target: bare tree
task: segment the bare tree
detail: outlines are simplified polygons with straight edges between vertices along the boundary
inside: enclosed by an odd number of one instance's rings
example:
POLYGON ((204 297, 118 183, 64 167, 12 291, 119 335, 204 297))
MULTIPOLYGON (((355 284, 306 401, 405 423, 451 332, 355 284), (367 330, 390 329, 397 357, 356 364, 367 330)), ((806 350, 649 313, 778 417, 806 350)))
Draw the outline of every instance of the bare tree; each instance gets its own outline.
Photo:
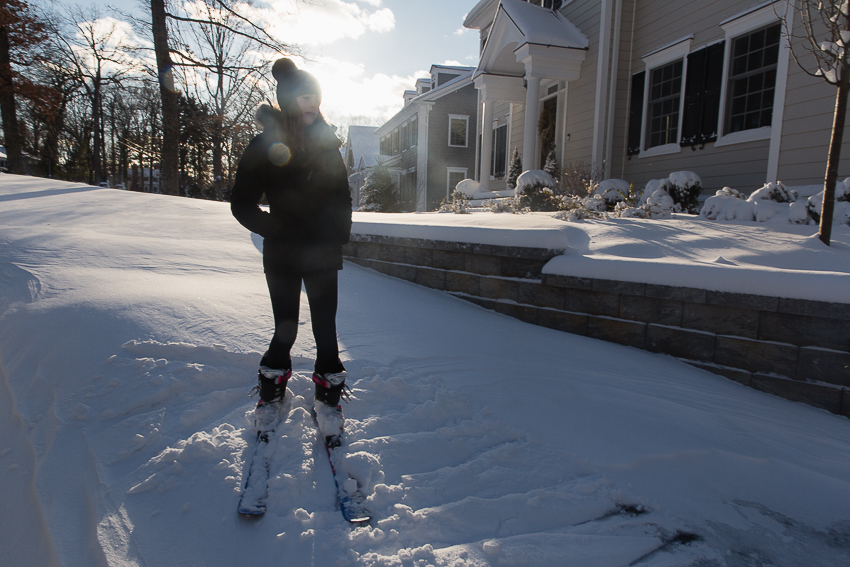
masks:
POLYGON ((67 67, 73 72, 75 79, 90 101, 91 111, 92 142, 89 183, 97 184, 106 180, 103 155, 105 147, 103 117, 103 102, 106 89, 119 85, 135 70, 133 62, 129 59, 122 43, 123 39, 117 28, 118 21, 108 18, 101 18, 99 12, 95 10, 86 14, 77 7, 68 10, 64 20, 64 31, 56 34, 67 67))
MULTIPOLYGON (((151 0, 150 4, 152 17, 150 30, 153 36, 162 103, 163 120, 162 155, 162 170, 163 192, 174 194, 179 193, 179 95, 174 82, 174 66, 209 67, 207 63, 195 59, 190 50, 177 45, 178 34, 168 25, 196 25, 214 27, 248 40, 255 46, 280 54, 289 54, 296 52, 295 48, 272 37, 261 27, 239 12, 236 5, 230 0, 208 0, 210 6, 216 6, 219 13, 228 15, 226 22, 219 16, 205 20, 202 14, 189 13, 177 6, 170 5, 166 0, 151 0)), ((239 6, 249 6, 246 1, 239 6)))
POLYGON ((7 162, 12 173, 24 173, 24 163, 22 153, 22 136, 19 130, 19 121, 17 113, 16 91, 21 87, 20 75, 14 71, 13 65, 25 66, 33 60, 27 57, 34 47, 45 39, 43 23, 26 0, 0 0, 0 111, 2 115, 7 162))
POLYGON ((835 202, 835 187, 838 175, 838 167, 846 120, 848 96, 850 92, 850 2, 846 0, 794 0, 794 10, 800 15, 803 33, 797 36, 792 35, 789 19, 793 14, 783 16, 783 27, 791 45, 793 57, 802 70, 811 76, 820 78, 836 88, 836 93, 833 122, 825 172, 823 201, 819 229, 819 239, 830 246, 835 202))

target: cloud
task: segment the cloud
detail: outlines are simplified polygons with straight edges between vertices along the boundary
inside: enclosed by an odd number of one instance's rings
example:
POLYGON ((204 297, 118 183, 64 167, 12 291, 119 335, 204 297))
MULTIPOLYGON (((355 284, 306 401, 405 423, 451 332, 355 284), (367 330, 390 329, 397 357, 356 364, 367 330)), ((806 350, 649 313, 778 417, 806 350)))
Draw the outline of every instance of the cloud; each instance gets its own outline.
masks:
POLYGON ((409 76, 389 75, 381 72, 367 77, 364 65, 340 61, 330 57, 322 57, 312 62, 297 61, 298 66, 308 71, 318 79, 322 87, 322 112, 333 122, 343 123, 350 117, 356 116, 370 119, 374 125, 381 125, 403 107, 403 94, 405 90, 413 89, 417 78, 430 76, 427 71, 418 71, 409 76))
POLYGON ((313 2, 305 2, 298 0, 272 0, 267 4, 269 8, 260 8, 247 5, 240 5, 239 10, 243 15, 251 14, 251 20, 263 28, 271 35, 288 44, 311 46, 327 44, 345 38, 356 39, 368 32, 386 32, 395 28, 395 16, 390 8, 379 8, 382 0, 363 0, 365 7, 351 0, 325 0, 313 2))

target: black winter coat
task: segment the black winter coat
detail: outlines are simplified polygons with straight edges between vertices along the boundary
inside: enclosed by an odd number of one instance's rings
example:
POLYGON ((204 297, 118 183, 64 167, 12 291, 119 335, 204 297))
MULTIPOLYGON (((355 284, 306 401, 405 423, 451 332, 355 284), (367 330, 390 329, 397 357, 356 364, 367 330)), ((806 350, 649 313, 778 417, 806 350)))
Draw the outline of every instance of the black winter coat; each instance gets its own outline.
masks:
POLYGON ((267 106, 258 111, 258 118, 264 125, 264 132, 251 141, 240 159, 231 200, 231 209, 234 216, 243 226, 264 238, 263 261, 265 272, 271 274, 301 274, 330 269, 342 270, 342 246, 349 241, 352 219, 351 202, 346 169, 339 151, 340 142, 326 122, 319 120, 305 130, 305 151, 295 153, 285 165, 279 165, 281 153, 287 153, 280 144, 283 140, 278 126, 279 112, 267 106), (267 197, 269 212, 265 211, 258 206, 263 194, 267 197))

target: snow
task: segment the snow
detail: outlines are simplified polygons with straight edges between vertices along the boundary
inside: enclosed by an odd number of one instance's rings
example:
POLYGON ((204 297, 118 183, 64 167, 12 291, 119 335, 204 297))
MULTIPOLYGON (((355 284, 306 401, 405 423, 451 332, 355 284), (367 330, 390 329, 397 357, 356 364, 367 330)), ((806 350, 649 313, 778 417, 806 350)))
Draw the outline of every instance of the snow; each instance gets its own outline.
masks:
MULTIPOLYGON (((347 413, 344 468, 362 485, 375 520, 366 527, 350 528, 336 508, 332 476, 310 414, 313 347, 305 297, 287 411, 268 448, 271 461, 267 515, 258 520, 242 520, 235 511, 252 446, 250 388, 273 325, 256 240, 235 222, 224 204, 6 175, 0 176, 0 467, 0 555, 3 565, 220 566, 267 564, 365 566, 627 565, 844 566, 850 559, 850 420, 768 395, 659 355, 528 325, 438 292, 348 264, 341 274, 339 336, 353 394, 347 413)), ((545 215, 357 215, 355 227, 434 237, 438 229, 484 241, 569 242, 572 260, 676 259, 685 275, 714 255, 751 269, 802 271, 827 279, 826 266, 847 276, 847 232, 840 226, 836 247, 818 247, 806 225, 779 230, 692 219, 563 223, 545 215)))
POLYGON ((576 26, 557 11, 541 7, 519 0, 501 0, 500 6, 523 35, 524 43, 570 48, 588 48, 588 40, 576 26))

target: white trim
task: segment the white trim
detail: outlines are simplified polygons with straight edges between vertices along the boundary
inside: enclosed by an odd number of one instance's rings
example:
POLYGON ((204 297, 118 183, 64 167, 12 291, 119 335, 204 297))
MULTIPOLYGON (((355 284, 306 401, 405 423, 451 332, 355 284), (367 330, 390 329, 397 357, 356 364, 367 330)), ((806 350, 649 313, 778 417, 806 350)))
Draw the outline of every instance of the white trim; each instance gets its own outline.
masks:
POLYGON ((450 183, 451 173, 463 173, 464 179, 468 178, 468 168, 452 167, 446 167, 447 172, 446 183, 447 190, 446 197, 451 197, 452 189, 450 183))
POLYGON ((595 99, 592 141, 591 166, 592 170, 601 169, 601 163, 604 159, 604 134, 607 105, 604 98, 608 93, 608 77, 611 48, 611 40, 610 36, 613 25, 612 0, 601 0, 600 13, 600 26, 598 46, 595 99))
MULTIPOLYGON (((772 120, 771 135, 767 169, 765 183, 777 181, 781 147, 781 143, 787 87, 790 63, 791 48, 786 34, 782 33, 780 40, 780 51, 778 56, 776 82, 774 89, 774 104, 772 120)), ((785 8, 784 12, 779 10, 786 17, 785 21, 788 29, 783 31, 789 35, 793 33, 794 11, 788 2, 783 2, 785 8)))
POLYGON ((720 25, 726 34, 727 39, 731 36, 738 36, 753 30, 770 24, 779 20, 782 9, 777 10, 775 4, 784 4, 787 9, 787 2, 779 1, 781 2, 770 2, 759 8, 752 9, 743 14, 724 21, 720 25))
POLYGON ((684 58, 690 53, 693 40, 692 34, 676 41, 664 47, 655 50, 641 57, 645 64, 647 70, 659 67, 678 59, 684 58))
POLYGON ((646 158, 677 153, 681 152, 681 147, 678 142, 653 147, 646 150, 641 150, 637 157, 639 158, 646 158))
POLYGON ((469 131, 469 115, 459 115, 451 114, 447 116, 449 120, 448 127, 448 138, 447 142, 449 147, 468 147, 469 131), (466 125, 465 132, 465 142, 461 145, 451 143, 452 129, 451 130, 452 120, 461 120, 465 121, 466 125))
POLYGON ((714 144, 715 147, 720 147, 763 140, 771 139, 772 135, 772 127, 766 125, 766 127, 744 130, 723 135, 714 144))

